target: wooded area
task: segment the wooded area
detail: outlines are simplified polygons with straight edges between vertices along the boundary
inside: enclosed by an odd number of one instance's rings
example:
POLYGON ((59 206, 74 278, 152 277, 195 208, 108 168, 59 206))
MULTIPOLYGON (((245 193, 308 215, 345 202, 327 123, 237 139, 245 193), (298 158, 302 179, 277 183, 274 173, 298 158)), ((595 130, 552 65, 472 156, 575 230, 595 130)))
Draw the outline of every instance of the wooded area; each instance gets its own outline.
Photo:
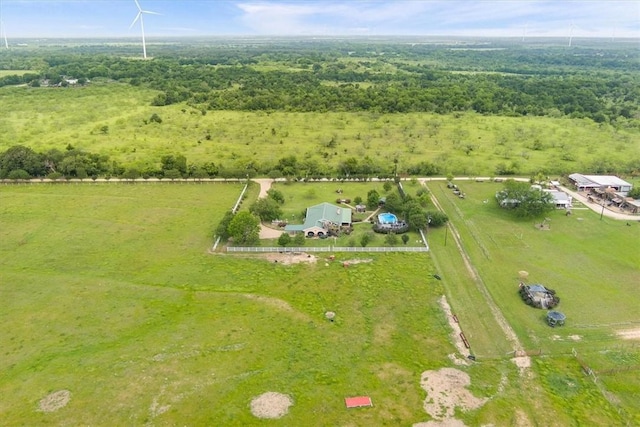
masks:
MULTIPOLYGON (((43 90, 53 86, 80 86, 97 82, 117 82, 157 90, 152 106, 184 105, 204 115, 211 111, 283 112, 365 112, 373 114, 422 113, 437 114, 462 114, 470 112, 487 116, 521 117, 530 116, 582 119, 620 129, 640 130, 640 61, 636 46, 627 42, 591 41, 588 45, 571 47, 541 42, 524 44, 509 40, 483 40, 411 44, 399 39, 373 41, 355 38, 342 40, 281 39, 269 40, 199 40, 153 44, 154 59, 145 61, 136 59, 138 46, 126 44, 104 45, 72 42, 11 49, 0 56, 0 86, 25 84, 43 90)), ((163 161, 160 168, 143 168, 118 164, 103 154, 90 154, 68 145, 66 152, 59 149, 47 152, 29 153, 23 147, 0 155, 0 178, 41 176, 53 173, 68 177, 101 176, 148 176, 173 177, 240 176, 271 173, 280 176, 388 176, 400 172, 395 165, 367 156, 347 156, 332 167, 301 165, 300 159, 285 155, 266 169, 252 162, 239 168, 210 162, 172 167, 163 161), (41 156, 37 167, 16 167, 16 153, 41 156)), ((432 175, 446 173, 441 162, 419 159, 404 164, 401 172, 411 175, 432 175)), ((633 173, 639 169, 631 158, 627 164, 607 164, 606 170, 596 165, 592 172, 633 173)), ((495 165, 495 175, 519 174, 517 162, 512 160, 495 165)), ((469 155, 477 147, 456 137, 455 146, 469 155)), ((333 137, 325 143, 325 159, 337 144, 333 137)), ((563 141, 562 161, 573 159, 566 149, 572 141, 563 141)), ((542 142, 532 142, 531 150, 539 150, 542 142)), ((162 121, 155 113, 147 122, 162 121)), ((109 127, 104 125, 101 132, 108 133, 109 127)))

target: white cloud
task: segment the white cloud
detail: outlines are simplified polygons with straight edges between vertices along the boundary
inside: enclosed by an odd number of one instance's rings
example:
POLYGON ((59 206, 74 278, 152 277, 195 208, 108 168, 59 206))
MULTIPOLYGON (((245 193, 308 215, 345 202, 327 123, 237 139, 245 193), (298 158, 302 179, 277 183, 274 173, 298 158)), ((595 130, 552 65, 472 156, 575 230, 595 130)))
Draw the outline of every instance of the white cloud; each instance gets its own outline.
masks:
POLYGON ((363 29, 372 34, 436 34, 487 35, 487 30, 493 35, 513 35, 514 29, 521 29, 528 25, 531 35, 555 35, 567 33, 573 22, 575 35, 594 36, 608 34, 614 26, 629 36, 639 35, 640 2, 636 0, 618 1, 555 1, 532 0, 506 1, 472 1, 468 0, 446 1, 397 0, 393 1, 317 1, 296 2, 271 0, 236 3, 242 13, 241 21, 253 33, 280 34, 339 34, 362 33, 363 29))

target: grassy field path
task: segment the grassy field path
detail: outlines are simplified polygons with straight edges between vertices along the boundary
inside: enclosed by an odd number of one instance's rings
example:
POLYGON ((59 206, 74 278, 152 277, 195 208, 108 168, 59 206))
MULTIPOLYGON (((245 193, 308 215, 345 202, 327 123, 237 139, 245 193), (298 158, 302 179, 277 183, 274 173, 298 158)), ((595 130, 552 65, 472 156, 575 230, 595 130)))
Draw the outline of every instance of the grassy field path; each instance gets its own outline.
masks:
MULTIPOLYGON (((473 281, 484 298, 486 303, 490 310, 495 320, 504 333, 507 339, 514 346, 514 351, 518 351, 524 349, 515 332, 508 322, 491 296, 487 288, 479 274, 471 262, 470 258, 462 245, 460 236, 452 222, 448 222, 447 225, 462 258, 466 268, 473 281)), ((444 212, 436 197, 431 192, 431 199, 438 210, 444 212)))

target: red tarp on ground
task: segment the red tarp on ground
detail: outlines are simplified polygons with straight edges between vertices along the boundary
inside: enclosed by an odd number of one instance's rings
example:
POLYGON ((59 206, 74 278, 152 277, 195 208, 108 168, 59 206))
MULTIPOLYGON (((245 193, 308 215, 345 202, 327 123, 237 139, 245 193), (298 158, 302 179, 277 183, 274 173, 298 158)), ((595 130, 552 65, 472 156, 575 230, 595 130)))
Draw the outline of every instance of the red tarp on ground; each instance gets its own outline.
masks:
POLYGON ((345 401, 347 408, 361 407, 366 406, 372 406, 372 402, 370 397, 366 396, 358 396, 360 397, 355 397, 345 398, 345 401))

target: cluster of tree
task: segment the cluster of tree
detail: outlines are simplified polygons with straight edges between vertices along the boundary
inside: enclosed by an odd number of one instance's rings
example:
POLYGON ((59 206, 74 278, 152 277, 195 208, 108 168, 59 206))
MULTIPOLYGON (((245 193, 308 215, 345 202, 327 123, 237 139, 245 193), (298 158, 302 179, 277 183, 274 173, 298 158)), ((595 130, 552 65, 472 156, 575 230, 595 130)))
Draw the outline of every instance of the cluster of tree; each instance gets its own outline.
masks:
POLYGON ((279 190, 271 189, 267 193, 267 197, 257 199, 249 208, 250 212, 265 222, 269 222, 283 218, 282 217, 282 212, 281 205, 283 205, 285 201, 283 194, 279 190))
POLYGON ((64 152, 54 148, 44 153, 38 153, 28 147, 17 145, 11 147, 4 152, 0 154, 0 178, 17 179, 28 179, 34 177, 48 177, 54 179, 65 177, 72 178, 82 178, 104 176, 116 169, 120 172, 119 167, 114 163, 110 161, 108 156, 89 153, 76 149, 69 144, 64 152))
MULTIPOLYGON (((364 180, 374 177, 385 179, 394 177, 394 163, 385 164, 377 162, 367 156, 359 160, 353 157, 343 160, 334 168, 315 159, 299 160, 294 156, 286 156, 278 160, 276 164, 252 162, 244 168, 210 162, 196 163, 189 163, 184 155, 179 154, 165 155, 160 158, 159 166, 138 167, 129 165, 122 165, 106 156, 80 150, 70 145, 64 151, 53 149, 40 153, 26 146, 16 145, 0 153, 0 179, 61 178, 82 178, 115 177, 125 179, 150 178, 165 178, 169 179, 188 178, 233 178, 240 179, 261 175, 273 178, 285 177, 297 180, 331 178, 343 179, 347 178, 364 180)), ((421 162, 415 165, 409 165, 407 171, 410 175, 423 176, 437 175, 441 170, 430 162, 421 162)), ((108 126, 102 126, 101 132, 108 132, 108 126)))
MULTIPOLYGON (((640 78, 635 71, 640 63, 625 47, 597 46, 575 50, 552 48, 527 48, 506 44, 501 49, 491 50, 475 49, 455 50, 445 46, 427 45, 412 46, 391 42, 374 44, 353 42, 345 44, 298 44, 274 43, 255 50, 243 50, 236 47, 189 47, 190 55, 169 49, 151 61, 135 61, 122 56, 101 54, 90 55, 58 52, 42 58, 38 77, 54 80, 64 75, 82 79, 107 78, 137 85, 144 84, 161 91, 151 103, 158 106, 186 102, 200 109, 223 110, 341 111, 410 112, 429 112, 444 113, 471 110, 484 114, 515 115, 566 115, 574 117, 587 117, 599 122, 636 117, 640 110, 640 78), (277 69, 260 67, 262 63, 277 64, 277 69)), ((0 85, 34 82, 36 75, 29 74, 2 77, 0 85)))
POLYGON ((500 191, 496 193, 496 202, 503 208, 508 209, 513 212, 515 216, 522 218, 534 217, 538 217, 554 209, 553 199, 552 195, 548 192, 532 187, 530 183, 509 179, 504 182, 504 188, 500 191))
MULTIPOLYGON (((387 193, 384 200, 384 209, 394 214, 408 224, 410 230, 424 230, 430 227, 438 227, 444 225, 448 221, 448 217, 445 213, 433 208, 430 204, 428 191, 424 187, 420 187, 413 196, 403 191, 398 186, 398 191, 390 191, 386 189, 387 193)), ((367 205, 368 209, 376 209, 381 200, 380 195, 376 190, 370 190, 367 195, 367 205)), ((384 184, 388 189, 391 182, 388 181, 384 184)))
POLYGON ((69 144, 64 151, 53 149, 40 153, 28 147, 20 145, 13 146, 0 154, 0 179, 19 179, 42 178, 58 179, 63 178, 85 178, 116 177, 124 179, 149 178, 204 178, 220 176, 227 178, 246 178, 246 171, 220 168, 212 162, 207 162, 200 164, 188 164, 185 155, 166 155, 161 158, 159 167, 149 167, 142 169, 134 167, 125 167, 107 156, 83 151, 76 148, 69 144))
POLYGON ((254 246, 259 245, 260 219, 250 212, 242 211, 234 215, 230 210, 225 215, 216 230, 216 235, 225 240, 232 239, 234 243, 239 246, 254 246))
POLYGON ((293 237, 284 231, 278 239, 278 245, 284 247, 288 246, 301 247, 305 245, 305 237, 303 233, 296 233, 293 237))

